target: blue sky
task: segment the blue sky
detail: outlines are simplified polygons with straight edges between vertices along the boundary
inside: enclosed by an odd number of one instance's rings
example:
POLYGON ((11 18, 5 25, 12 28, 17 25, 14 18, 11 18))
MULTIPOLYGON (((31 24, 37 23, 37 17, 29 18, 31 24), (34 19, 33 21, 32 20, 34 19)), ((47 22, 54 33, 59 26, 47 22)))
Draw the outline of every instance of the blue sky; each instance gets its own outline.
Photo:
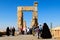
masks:
MULTIPOLYGON (((37 1, 38 3, 38 20, 39 24, 43 24, 45 22, 50 26, 51 21, 53 25, 53 27, 59 26, 57 25, 60 25, 60 1, 58 0, 0 0, 0 29, 4 29, 8 26, 11 26, 9 27, 14 26, 17 28, 16 25, 17 27, 17 7, 20 6, 33 6, 34 5, 34 1, 37 1)), ((25 12, 24 10, 23 14, 24 12, 24 21, 25 19, 28 27, 30 24, 29 22, 31 22, 32 14, 32 12, 25 12), (28 16, 29 16, 29 17, 28 18, 28 16)))

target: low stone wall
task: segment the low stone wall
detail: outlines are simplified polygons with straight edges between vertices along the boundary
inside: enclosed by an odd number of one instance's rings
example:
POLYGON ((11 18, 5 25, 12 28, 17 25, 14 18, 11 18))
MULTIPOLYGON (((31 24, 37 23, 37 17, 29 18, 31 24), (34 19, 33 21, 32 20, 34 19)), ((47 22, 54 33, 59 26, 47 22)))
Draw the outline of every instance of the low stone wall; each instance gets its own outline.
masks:
POLYGON ((60 30, 51 30, 52 37, 56 38, 59 37, 60 37, 60 30))

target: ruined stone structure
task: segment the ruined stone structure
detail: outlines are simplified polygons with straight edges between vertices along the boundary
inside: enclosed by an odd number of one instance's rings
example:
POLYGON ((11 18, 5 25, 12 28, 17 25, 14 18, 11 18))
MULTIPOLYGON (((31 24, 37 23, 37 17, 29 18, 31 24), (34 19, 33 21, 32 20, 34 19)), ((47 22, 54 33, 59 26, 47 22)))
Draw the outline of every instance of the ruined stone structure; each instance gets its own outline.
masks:
POLYGON ((38 3, 36 2, 34 2, 34 6, 19 6, 18 5, 17 10, 18 22, 18 28, 24 28, 24 24, 22 23, 24 23, 23 18, 23 11, 32 11, 32 16, 31 27, 33 26, 37 27, 38 25, 38 17, 37 10, 38 12, 37 7, 38 3))
POLYGON ((26 21, 23 21, 23 30, 26 30, 27 26, 26 25, 26 21))

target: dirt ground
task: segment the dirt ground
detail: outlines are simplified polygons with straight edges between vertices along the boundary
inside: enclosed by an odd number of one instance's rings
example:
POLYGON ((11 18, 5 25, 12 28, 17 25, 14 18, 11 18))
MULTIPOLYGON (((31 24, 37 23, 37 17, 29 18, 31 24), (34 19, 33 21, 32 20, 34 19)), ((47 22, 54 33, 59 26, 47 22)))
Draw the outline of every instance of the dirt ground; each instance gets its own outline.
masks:
POLYGON ((60 40, 59 38, 55 39, 56 38, 48 39, 40 39, 42 38, 38 39, 36 36, 28 35, 20 35, 16 36, 6 36, 0 37, 0 40, 60 40))

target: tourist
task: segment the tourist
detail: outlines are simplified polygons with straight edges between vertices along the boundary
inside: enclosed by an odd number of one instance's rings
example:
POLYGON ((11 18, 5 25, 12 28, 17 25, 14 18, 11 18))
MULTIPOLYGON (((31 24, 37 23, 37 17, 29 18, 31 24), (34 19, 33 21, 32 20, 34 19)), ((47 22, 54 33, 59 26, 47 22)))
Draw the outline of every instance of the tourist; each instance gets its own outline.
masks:
POLYGON ((39 40, 39 36, 40 32, 39 25, 35 30, 36 34, 39 40))
POLYGON ((19 34, 22 34, 22 28, 19 28, 19 34))
POLYGON ((10 27, 10 35, 12 35, 12 27, 10 27))
POLYGON ((38 25, 41 27, 39 27, 40 31, 40 37, 42 33, 42 25, 38 25))
POLYGON ((32 34, 32 28, 30 28, 29 31, 30 34, 32 34))
POLYGON ((27 34, 29 34, 29 26, 27 29, 27 34))
POLYGON ((12 31, 12 36, 16 35, 15 34, 15 28, 13 26, 12 31))
POLYGON ((35 36, 35 26, 33 26, 32 31, 33 36, 35 36))
POLYGON ((41 37, 44 38, 52 38, 52 36, 48 26, 45 22, 43 25, 43 27, 41 37))
POLYGON ((6 30, 6 35, 9 36, 10 35, 10 31, 8 26, 6 30))
POLYGON ((24 30, 22 30, 22 34, 24 35, 24 30))
POLYGON ((39 36, 40 32, 39 25, 38 28, 38 40, 39 38, 40 34, 39 36))
POLYGON ((27 32, 27 29, 25 28, 24 33, 26 36, 27 32))

